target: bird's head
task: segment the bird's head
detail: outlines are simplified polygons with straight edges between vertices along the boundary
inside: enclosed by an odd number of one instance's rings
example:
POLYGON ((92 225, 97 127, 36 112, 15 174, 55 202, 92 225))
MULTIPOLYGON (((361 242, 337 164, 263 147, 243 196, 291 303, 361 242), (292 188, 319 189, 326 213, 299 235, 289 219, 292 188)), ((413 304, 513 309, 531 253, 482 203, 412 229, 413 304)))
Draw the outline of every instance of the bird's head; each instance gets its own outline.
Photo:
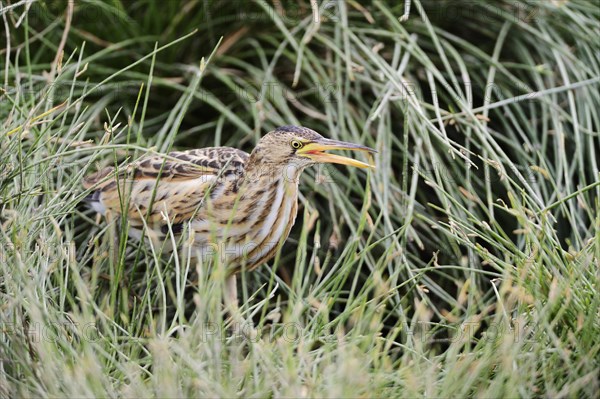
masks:
POLYGON ((325 138, 313 130, 304 127, 290 126, 282 126, 262 137, 253 152, 252 156, 270 164, 286 166, 294 166, 301 170, 305 167, 318 163, 334 163, 364 168, 374 168, 374 166, 351 158, 329 153, 326 151, 335 150, 341 150, 362 151, 372 153, 377 152, 371 148, 361 145, 340 141, 325 138))

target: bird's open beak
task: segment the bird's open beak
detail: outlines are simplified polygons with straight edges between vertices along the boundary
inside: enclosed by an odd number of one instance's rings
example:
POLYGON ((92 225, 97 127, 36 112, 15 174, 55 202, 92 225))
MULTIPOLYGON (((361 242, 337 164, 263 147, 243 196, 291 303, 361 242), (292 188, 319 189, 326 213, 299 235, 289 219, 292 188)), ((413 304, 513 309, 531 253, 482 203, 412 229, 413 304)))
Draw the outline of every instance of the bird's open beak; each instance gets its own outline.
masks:
POLYGON ((366 163, 350 158, 338 155, 326 153, 325 151, 334 150, 341 150, 362 151, 372 153, 377 153, 374 149, 364 146, 351 143, 323 138, 319 140, 309 143, 297 151, 297 154, 303 156, 307 157, 319 163, 334 163, 358 167, 361 168, 374 168, 376 166, 366 163))

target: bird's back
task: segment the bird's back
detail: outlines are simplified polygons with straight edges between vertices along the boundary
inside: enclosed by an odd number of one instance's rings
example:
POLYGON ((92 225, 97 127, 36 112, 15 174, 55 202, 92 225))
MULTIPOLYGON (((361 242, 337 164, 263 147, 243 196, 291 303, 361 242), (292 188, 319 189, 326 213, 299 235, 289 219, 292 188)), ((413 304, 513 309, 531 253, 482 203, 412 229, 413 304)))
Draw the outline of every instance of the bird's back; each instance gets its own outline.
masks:
POLYGON ((129 224, 129 235, 140 239, 144 230, 147 238, 168 251, 172 250, 170 234, 177 236, 187 227, 193 231, 193 255, 208 258, 216 255, 235 272, 244 266, 250 269, 269 260, 288 235, 296 217, 298 182, 285 179, 278 173, 251 178, 246 176, 249 154, 230 147, 215 147, 145 157, 119 170, 109 167, 84 178, 84 188, 95 188, 88 197, 90 204, 100 213, 127 217, 129 224))
POLYGON ((87 198, 91 206, 101 214, 126 215, 132 229, 142 229, 145 223, 154 231, 167 233, 171 224, 171 229, 178 230, 180 224, 192 218, 196 215, 201 217, 205 196, 211 192, 217 192, 235 183, 243 171, 249 155, 243 151, 228 147, 212 147, 208 148, 172 152, 166 155, 146 156, 118 170, 113 167, 108 167, 86 177, 83 182, 83 187, 94 189, 87 198))

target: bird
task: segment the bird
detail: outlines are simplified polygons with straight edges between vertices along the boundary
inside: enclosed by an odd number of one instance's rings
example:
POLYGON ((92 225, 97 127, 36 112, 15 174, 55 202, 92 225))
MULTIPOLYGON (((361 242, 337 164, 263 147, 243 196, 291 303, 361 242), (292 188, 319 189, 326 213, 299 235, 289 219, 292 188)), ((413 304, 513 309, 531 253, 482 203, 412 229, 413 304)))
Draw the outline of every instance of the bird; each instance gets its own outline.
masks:
POLYGON ((237 307, 236 274, 243 270, 251 271, 272 259, 288 237, 296 219, 298 208, 299 178, 304 168, 321 163, 333 163, 362 168, 376 168, 372 164, 327 152, 331 150, 361 151, 372 154, 377 151, 366 146, 326 138, 310 128, 295 126, 282 126, 262 136, 250 154, 232 147, 214 147, 171 152, 166 155, 147 155, 121 168, 107 167, 83 178, 83 188, 90 191, 85 200, 97 213, 127 218, 129 236, 142 241, 143 237, 155 244, 161 244, 167 253, 173 250, 171 237, 181 237, 187 230, 192 247, 192 255, 206 262, 221 262, 226 271, 225 300, 237 307))

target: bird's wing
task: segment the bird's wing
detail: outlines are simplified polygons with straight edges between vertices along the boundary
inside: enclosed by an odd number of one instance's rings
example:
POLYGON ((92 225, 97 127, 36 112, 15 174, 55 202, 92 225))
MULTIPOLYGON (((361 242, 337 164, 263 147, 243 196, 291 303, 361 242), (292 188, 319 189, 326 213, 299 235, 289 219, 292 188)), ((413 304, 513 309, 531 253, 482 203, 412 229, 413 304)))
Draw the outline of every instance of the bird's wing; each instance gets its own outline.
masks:
POLYGON ((87 197, 94 209, 102 213, 109 211, 118 214, 125 214, 129 220, 131 227, 142 228, 144 217, 149 224, 166 226, 166 221, 164 215, 168 215, 169 223, 177 225, 200 213, 206 195, 218 185, 233 181, 242 172, 249 155, 242 151, 227 147, 214 147, 178 152, 172 152, 165 156, 160 155, 142 158, 117 171, 111 166, 86 177, 83 182, 84 187, 96 189, 87 197))

